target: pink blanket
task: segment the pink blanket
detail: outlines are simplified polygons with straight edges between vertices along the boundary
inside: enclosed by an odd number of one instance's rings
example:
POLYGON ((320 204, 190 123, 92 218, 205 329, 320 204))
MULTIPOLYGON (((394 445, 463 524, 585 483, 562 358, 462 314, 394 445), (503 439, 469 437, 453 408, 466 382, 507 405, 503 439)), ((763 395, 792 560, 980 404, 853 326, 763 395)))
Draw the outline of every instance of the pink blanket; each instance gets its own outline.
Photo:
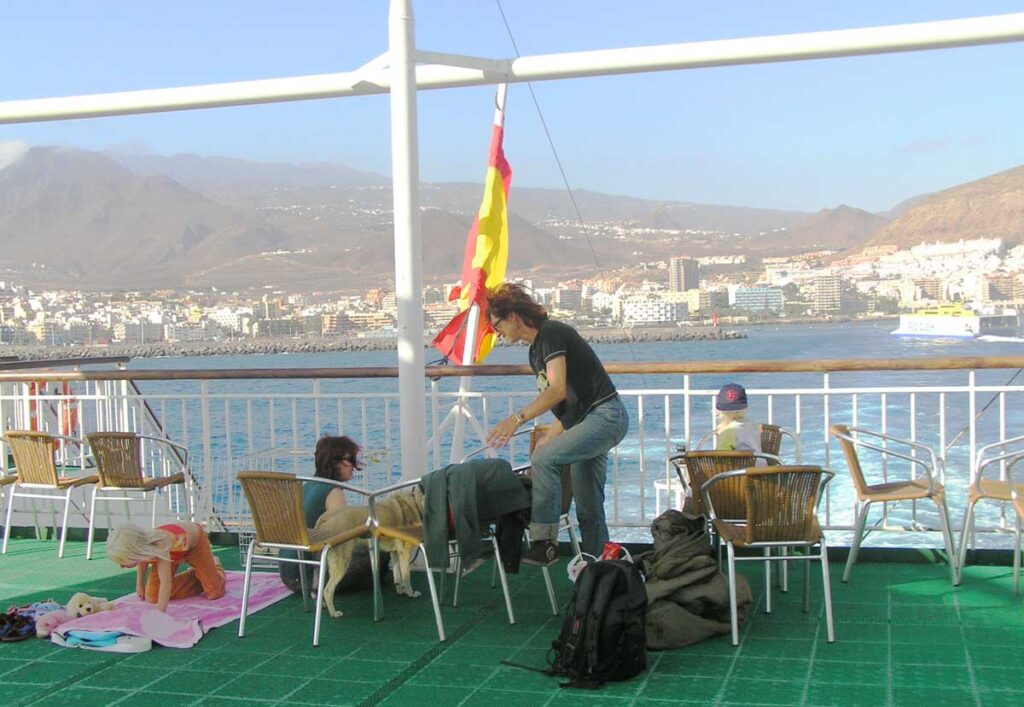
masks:
MULTIPOLYGON (((238 619, 241 609, 244 572, 229 570, 226 574, 226 591, 224 597, 213 601, 200 596, 170 602, 165 613, 131 593, 116 600, 114 609, 71 620, 60 625, 55 631, 63 638, 70 630, 119 631, 130 635, 145 636, 166 647, 189 648, 196 644, 208 630, 238 619)), ((251 581, 248 611, 250 615, 290 595, 290 591, 281 582, 277 573, 254 572, 251 581)))

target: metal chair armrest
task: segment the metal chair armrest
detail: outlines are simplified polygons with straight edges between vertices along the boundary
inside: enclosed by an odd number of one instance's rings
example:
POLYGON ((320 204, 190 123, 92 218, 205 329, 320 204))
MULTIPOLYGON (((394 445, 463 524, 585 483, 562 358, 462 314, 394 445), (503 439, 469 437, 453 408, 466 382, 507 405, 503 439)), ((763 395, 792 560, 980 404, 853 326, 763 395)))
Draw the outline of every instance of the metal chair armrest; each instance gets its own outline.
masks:
POLYGON ((1019 462, 1024 459, 1024 451, 1019 451, 1014 453, 1002 455, 985 460, 980 466, 975 467, 972 471, 971 480, 971 484, 977 483, 983 475, 985 468, 996 463, 1008 462, 1006 465, 1006 479, 1010 485, 1011 498, 1016 499, 1017 495, 1016 485, 1014 482, 1012 468, 1019 462))
MULTIPOLYGON (((490 445, 485 444, 464 455, 461 460, 463 462, 481 453, 485 453, 490 452, 486 455, 489 457, 493 457, 497 456, 496 448, 490 446, 490 445)), ((512 438, 532 433, 533 427, 528 428, 522 428, 513 433, 512 438)))
POLYGON ((676 475, 685 494, 692 495, 693 491, 689 482, 688 473, 684 474, 686 467, 685 463, 686 453, 671 456, 668 461, 672 464, 676 472, 676 475))
MULTIPOLYGON (((929 461, 886 447, 848 435, 836 432, 831 433, 836 437, 849 442, 855 446, 873 450, 881 454, 895 457, 921 466, 928 481, 928 494, 934 493, 935 474, 940 464, 938 457, 932 449, 925 445, 889 435, 859 428, 848 428, 852 432, 904 444, 916 449, 927 451, 931 461, 929 461)), ((914 475, 912 479, 919 478, 914 475)))
MULTIPOLYGON (((907 439, 858 427, 851 427, 848 431, 862 435, 866 435, 905 445, 909 447, 927 452, 934 461, 937 461, 937 456, 932 448, 922 443, 907 439)), ((859 441, 854 439, 855 443, 859 441)))
POLYGON ((366 493, 366 497, 368 502, 369 512, 366 524, 371 527, 379 527, 379 522, 376 516, 376 503, 378 498, 386 495, 398 490, 411 487, 421 483, 421 477, 397 483, 366 493))
POLYGON ((1016 454, 1024 453, 1024 448, 1013 451, 1006 450, 1005 448, 1013 444, 1024 443, 1024 435, 1011 438, 980 447, 977 451, 975 456, 974 467, 978 470, 990 462, 986 457, 987 453, 991 450, 1002 448, 1002 452, 993 459, 1003 460, 1016 454))
POLYGON ((176 442, 167 438, 151 435, 139 434, 138 436, 140 440, 144 439, 154 442, 160 443, 170 447, 178 451, 182 456, 182 465, 187 467, 189 453, 188 448, 184 445, 176 442))

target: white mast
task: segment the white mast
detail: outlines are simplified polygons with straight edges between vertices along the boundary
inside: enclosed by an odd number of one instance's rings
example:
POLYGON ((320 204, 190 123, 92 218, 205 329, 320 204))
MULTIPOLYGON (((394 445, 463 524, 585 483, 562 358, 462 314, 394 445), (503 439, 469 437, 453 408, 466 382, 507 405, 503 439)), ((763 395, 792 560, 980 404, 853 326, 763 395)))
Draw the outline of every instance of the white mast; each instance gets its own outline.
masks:
POLYGON ((418 146, 414 24, 411 0, 391 0, 389 19, 393 193, 395 260, 395 280, 398 324, 397 339, 400 408, 399 413, 402 479, 415 478, 426 472, 427 461, 424 387, 425 367, 422 291, 422 247, 420 226, 418 146))

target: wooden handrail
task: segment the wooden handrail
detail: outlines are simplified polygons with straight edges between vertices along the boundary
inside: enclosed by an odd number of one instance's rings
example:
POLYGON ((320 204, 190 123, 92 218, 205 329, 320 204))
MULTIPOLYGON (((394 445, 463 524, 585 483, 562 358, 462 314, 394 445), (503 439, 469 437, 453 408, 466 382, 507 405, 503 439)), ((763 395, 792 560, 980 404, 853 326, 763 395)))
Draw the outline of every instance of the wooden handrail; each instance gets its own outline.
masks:
MULTIPOLYGON (((1024 356, 998 357, 921 357, 869 359, 746 360, 728 361, 626 362, 605 363, 606 370, 613 374, 691 374, 832 372, 1012 369, 1024 367, 1024 356)), ((43 379, 55 381, 115 380, 203 380, 376 378, 398 378, 398 367, 334 367, 330 368, 300 368, 137 370, 46 371, 44 376, 39 373, 7 373, 0 371, 0 382, 23 382, 43 379)), ((527 365, 483 365, 467 367, 426 367, 427 378, 441 378, 467 376, 510 376, 533 375, 527 365)))

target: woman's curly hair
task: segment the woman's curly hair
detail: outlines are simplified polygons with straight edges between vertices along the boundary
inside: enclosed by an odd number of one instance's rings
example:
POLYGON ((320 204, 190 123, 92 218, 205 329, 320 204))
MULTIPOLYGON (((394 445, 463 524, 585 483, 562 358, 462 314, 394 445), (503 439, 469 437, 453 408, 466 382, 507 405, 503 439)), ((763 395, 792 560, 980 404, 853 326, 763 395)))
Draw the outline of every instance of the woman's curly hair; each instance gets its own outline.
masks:
POLYGON ((317 442, 314 455, 315 465, 315 476, 320 478, 335 479, 334 467, 337 462, 345 457, 353 460, 355 469, 362 469, 362 464, 358 459, 360 448, 358 444, 348 436, 338 436, 324 435, 317 442))
POLYGON ((548 318, 548 312, 529 295, 522 286, 506 282, 496 286, 489 291, 487 297, 487 306, 493 317, 499 319, 504 319, 513 313, 517 314, 527 326, 536 329, 548 318))

